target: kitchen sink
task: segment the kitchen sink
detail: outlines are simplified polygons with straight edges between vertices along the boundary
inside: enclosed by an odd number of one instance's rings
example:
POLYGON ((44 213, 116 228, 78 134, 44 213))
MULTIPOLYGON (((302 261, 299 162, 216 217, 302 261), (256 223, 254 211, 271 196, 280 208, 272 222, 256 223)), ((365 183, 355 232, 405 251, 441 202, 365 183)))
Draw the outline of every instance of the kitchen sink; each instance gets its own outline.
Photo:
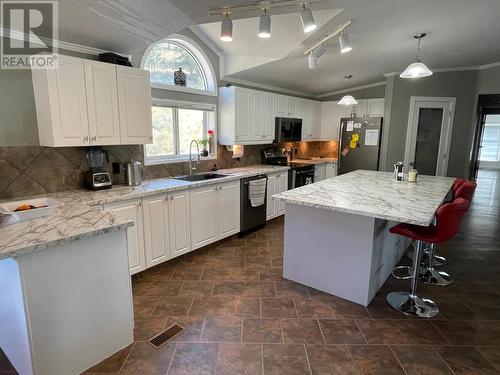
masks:
POLYGON ((202 181, 227 177, 227 175, 220 174, 214 173, 199 173, 201 174, 196 174, 178 177, 175 177, 175 179, 194 182, 197 181, 202 181))

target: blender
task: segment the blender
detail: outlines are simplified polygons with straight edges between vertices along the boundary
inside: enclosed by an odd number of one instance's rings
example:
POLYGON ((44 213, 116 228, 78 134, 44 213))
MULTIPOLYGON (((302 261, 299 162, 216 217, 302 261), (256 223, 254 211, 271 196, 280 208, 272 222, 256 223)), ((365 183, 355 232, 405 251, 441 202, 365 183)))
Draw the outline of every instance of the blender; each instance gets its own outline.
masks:
POLYGON ((109 164, 109 156, 108 152, 100 147, 90 147, 86 148, 85 152, 89 170, 86 175, 86 187, 91 190, 96 190, 109 189, 112 187, 112 183, 111 178, 109 173, 103 169, 104 161, 104 157, 109 164))

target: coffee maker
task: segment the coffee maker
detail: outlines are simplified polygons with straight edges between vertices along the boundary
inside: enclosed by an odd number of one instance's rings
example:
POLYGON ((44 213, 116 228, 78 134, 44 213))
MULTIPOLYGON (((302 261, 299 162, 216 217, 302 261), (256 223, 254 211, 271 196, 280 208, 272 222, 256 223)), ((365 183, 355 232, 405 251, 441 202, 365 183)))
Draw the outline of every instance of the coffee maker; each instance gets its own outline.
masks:
POLYGON ((85 151, 87 161, 89 169, 86 176, 86 187, 91 190, 96 190, 109 189, 112 187, 112 183, 111 178, 109 173, 103 169, 104 157, 106 157, 106 160, 109 164, 109 156, 108 152, 100 147, 88 147, 85 151))

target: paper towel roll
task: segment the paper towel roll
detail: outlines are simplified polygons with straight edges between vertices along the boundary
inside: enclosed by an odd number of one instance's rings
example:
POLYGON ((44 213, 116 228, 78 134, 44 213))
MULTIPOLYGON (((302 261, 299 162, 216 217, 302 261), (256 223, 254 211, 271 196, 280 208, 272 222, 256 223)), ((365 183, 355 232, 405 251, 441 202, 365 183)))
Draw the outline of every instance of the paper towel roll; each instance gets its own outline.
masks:
POLYGON ((244 152, 244 146, 242 145, 234 145, 232 146, 227 146, 228 151, 231 151, 233 154, 232 158, 240 158, 243 156, 244 152))

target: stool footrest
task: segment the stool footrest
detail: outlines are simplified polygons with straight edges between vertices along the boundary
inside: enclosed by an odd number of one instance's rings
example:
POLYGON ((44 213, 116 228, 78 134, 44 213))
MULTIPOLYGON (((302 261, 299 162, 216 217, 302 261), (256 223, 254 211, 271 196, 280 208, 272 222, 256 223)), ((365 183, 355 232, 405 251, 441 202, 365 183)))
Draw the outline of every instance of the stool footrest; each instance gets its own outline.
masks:
POLYGON ((412 267, 408 266, 396 266, 391 273, 393 277, 400 280, 404 280, 411 279, 412 277, 410 273, 412 269, 412 267), (397 271, 405 269, 407 271, 407 275, 402 276, 398 276, 396 273, 397 271))

